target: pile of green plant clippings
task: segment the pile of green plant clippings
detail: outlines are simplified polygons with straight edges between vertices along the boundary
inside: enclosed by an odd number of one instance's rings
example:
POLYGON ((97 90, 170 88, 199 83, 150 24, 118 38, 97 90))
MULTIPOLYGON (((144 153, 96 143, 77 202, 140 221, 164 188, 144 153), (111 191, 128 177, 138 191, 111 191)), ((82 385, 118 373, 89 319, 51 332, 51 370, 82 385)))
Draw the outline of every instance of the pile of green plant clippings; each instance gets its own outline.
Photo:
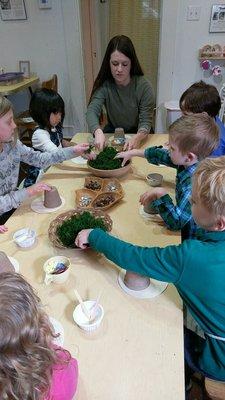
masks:
POLYGON ((89 211, 85 211, 81 214, 78 214, 73 216, 69 219, 65 221, 57 228, 56 233, 60 240, 64 246, 69 247, 76 248, 74 241, 78 233, 83 229, 101 228, 106 232, 107 228, 102 218, 93 216, 89 211))
POLYGON ((95 160, 90 160, 88 163, 90 166, 96 169, 109 170, 111 170, 121 168, 121 165, 123 160, 121 159, 114 159, 114 158, 118 152, 112 147, 105 147, 97 156, 95 160))

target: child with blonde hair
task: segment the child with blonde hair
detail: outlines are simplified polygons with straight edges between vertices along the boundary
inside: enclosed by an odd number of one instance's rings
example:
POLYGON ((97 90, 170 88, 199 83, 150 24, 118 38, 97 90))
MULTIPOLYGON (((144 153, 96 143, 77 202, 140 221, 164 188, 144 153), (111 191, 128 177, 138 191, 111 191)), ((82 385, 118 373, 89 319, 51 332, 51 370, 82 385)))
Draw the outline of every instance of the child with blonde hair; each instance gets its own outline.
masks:
POLYGON ((118 153, 116 158, 123 158, 123 165, 134 156, 145 157, 149 163, 157 165, 161 164, 177 169, 175 195, 176 205, 164 187, 158 187, 146 192, 140 196, 140 202, 144 205, 150 203, 162 218, 169 229, 174 230, 181 230, 183 240, 192 237, 195 231, 195 225, 191 219, 191 208, 189 200, 191 192, 191 177, 196 169, 198 162, 211 154, 213 150, 217 147, 219 138, 219 131, 213 119, 206 113, 183 116, 174 122, 169 128, 169 150, 156 146, 141 150, 135 149, 118 153))
POLYGON ((185 359, 189 368, 188 372, 197 371, 212 379, 225 381, 225 250, 225 157, 205 159, 201 161, 193 176, 192 185, 191 205, 193 218, 199 227, 195 239, 186 240, 178 246, 172 245, 164 248, 156 247, 142 247, 127 243, 106 233, 100 229, 90 229, 81 231, 75 241, 77 247, 84 248, 88 245, 105 256, 119 266, 130 271, 162 281, 173 283, 180 295, 185 305, 195 321, 204 333, 203 339, 185 328, 185 359))
POLYGON ((9 216, 9 211, 16 208, 27 198, 35 195, 46 190, 50 190, 50 188, 47 184, 40 182, 28 188, 17 190, 20 164, 21 161, 41 168, 45 168, 53 164, 59 163, 83 154, 83 153, 90 148, 88 143, 83 143, 72 147, 60 148, 53 152, 49 152, 41 153, 23 145, 15 136, 15 131, 16 125, 13 118, 13 114, 12 105, 7 98, 0 96, 0 224, 4 224, 9 216))
POLYGON ((54 344, 54 339, 58 336, 54 332, 48 317, 44 311, 39 299, 29 284, 25 281, 21 275, 14 273, 4 272, 0 274, 0 355, 0 398, 6 400, 46 400, 55 399, 72 400, 76 391, 78 375, 78 370, 77 361, 72 357, 68 351, 54 344))

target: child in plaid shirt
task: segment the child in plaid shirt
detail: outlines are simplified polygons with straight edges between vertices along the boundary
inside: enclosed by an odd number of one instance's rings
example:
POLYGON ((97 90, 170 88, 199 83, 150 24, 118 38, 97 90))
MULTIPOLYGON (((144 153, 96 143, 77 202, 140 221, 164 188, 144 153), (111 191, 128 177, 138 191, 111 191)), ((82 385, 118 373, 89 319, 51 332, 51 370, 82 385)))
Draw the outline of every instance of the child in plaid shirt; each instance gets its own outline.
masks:
POLYGON ((160 215, 169 229, 174 230, 182 230, 182 240, 193 237, 195 232, 196 227, 191 215, 191 208, 189 200, 191 193, 191 178, 196 169, 198 162, 211 154, 214 149, 218 146, 219 135, 218 128, 213 119, 206 113, 196 114, 183 116, 174 122, 169 128, 169 150, 156 146, 141 150, 135 149, 118 153, 116 158, 123 158, 123 165, 134 156, 145 157, 148 162, 157 165, 162 164, 177 169, 175 194, 176 204, 174 204, 172 199, 167 192, 165 188, 159 187, 146 192, 140 196, 140 202, 144 205, 151 203, 160 215))

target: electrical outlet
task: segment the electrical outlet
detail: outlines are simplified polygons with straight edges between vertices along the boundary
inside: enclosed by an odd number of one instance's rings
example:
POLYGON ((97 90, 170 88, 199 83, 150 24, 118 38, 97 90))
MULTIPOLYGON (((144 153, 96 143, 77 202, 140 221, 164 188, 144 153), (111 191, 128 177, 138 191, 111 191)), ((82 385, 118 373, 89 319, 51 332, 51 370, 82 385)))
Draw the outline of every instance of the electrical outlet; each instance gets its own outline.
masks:
POLYGON ((50 0, 38 0, 39 8, 40 9, 51 9, 52 7, 52 1, 50 0))
POLYGON ((194 6, 192 5, 187 7, 187 20, 191 21, 192 20, 200 20, 201 6, 194 6))

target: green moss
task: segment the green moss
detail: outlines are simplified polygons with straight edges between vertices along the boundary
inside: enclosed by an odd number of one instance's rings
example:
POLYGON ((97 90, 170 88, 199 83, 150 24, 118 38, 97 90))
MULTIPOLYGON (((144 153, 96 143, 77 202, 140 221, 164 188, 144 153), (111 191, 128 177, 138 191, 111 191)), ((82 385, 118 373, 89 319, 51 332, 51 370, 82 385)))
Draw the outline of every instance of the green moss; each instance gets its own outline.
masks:
POLYGON ((56 233, 59 238, 61 241, 66 247, 70 247, 74 248, 76 247, 74 242, 77 235, 82 229, 99 228, 103 229, 104 231, 108 230, 103 220, 99 217, 95 217, 90 213, 87 211, 85 211, 81 214, 80 214, 73 216, 68 220, 64 222, 57 228, 56 233))
POLYGON ((95 160, 90 160, 88 163, 90 166, 96 169, 109 170, 111 170, 121 168, 121 165, 123 160, 121 159, 114 159, 114 158, 118 152, 112 147, 105 147, 102 152, 100 152, 97 156, 95 160))

